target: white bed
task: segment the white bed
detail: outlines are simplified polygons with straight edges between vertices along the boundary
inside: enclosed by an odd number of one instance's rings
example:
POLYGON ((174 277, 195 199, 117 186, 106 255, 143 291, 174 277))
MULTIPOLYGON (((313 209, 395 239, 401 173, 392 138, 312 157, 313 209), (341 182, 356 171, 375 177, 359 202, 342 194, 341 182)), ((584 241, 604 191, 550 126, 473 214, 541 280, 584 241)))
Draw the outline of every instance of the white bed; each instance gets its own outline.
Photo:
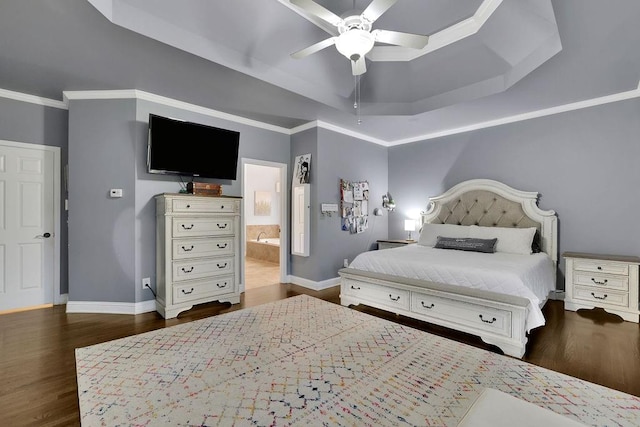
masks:
POLYGON ((340 270, 341 282, 341 304, 346 305, 364 304, 480 336, 485 342, 496 345, 509 355, 520 358, 525 352, 528 332, 545 324, 541 308, 555 288, 555 276, 557 265, 557 219, 553 211, 543 211, 537 207, 538 193, 518 191, 504 184, 490 180, 472 180, 458 184, 442 195, 431 199, 430 207, 423 215, 424 224, 450 224, 466 226, 479 226, 482 230, 503 230, 507 227, 535 230, 539 253, 526 254, 498 253, 484 253, 439 249, 418 244, 360 254, 347 268, 340 270))

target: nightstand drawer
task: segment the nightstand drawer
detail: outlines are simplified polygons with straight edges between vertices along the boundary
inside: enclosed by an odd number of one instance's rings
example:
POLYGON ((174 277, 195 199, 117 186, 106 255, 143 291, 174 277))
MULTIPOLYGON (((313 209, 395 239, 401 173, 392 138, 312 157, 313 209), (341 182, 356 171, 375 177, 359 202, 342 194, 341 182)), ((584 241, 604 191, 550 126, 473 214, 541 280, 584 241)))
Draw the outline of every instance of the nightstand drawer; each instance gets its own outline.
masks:
POLYGON ((591 274, 580 271, 574 271, 574 284, 578 285, 602 288, 611 289, 622 291, 627 291, 629 288, 629 276, 615 275, 591 274))
POLYGON ((594 260, 586 260, 576 259, 574 262, 574 270, 586 271, 610 274, 623 275, 628 275, 628 264, 624 263, 619 263, 602 261, 594 260))
POLYGON ((625 292, 621 292, 599 289, 588 288, 579 286, 575 286, 573 292, 574 299, 592 302, 598 305, 611 305, 623 307, 629 307, 629 294, 625 292))

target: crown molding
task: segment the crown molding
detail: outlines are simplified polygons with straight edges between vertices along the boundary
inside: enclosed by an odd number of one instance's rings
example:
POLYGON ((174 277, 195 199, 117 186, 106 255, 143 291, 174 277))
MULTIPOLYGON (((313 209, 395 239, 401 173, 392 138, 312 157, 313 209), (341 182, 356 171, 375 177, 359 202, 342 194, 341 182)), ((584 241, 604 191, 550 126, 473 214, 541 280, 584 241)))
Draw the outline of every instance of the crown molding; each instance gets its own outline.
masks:
POLYGON ((387 141, 319 120, 312 121, 290 129, 250 119, 162 96, 134 89, 128 90, 65 91, 63 93, 64 102, 4 89, 0 89, 0 97, 59 109, 68 110, 69 100, 108 99, 141 99, 198 113, 288 135, 293 135, 314 128, 321 128, 387 147, 422 141, 518 122, 597 106, 636 98, 640 98, 640 81, 635 89, 604 96, 496 119, 430 133, 422 134, 407 138, 387 141))
POLYGON ((8 90, 4 89, 0 89, 0 97, 34 104, 43 106, 48 107, 61 109, 66 110, 68 109, 67 105, 62 101, 55 100, 38 96, 8 90))
POLYGON ((273 125, 232 114, 226 113, 213 109, 155 94, 135 89, 127 90, 108 90, 86 91, 63 91, 64 102, 68 105, 69 101, 74 100, 134 99, 147 101, 181 109, 217 118, 231 121, 237 123, 289 135, 291 134, 290 129, 279 126, 273 125))
POLYGON ((475 123, 470 125, 448 129, 441 131, 393 141, 389 144, 392 146, 427 140, 492 127, 533 119, 597 106, 636 98, 640 97, 640 83, 638 88, 628 91, 572 103, 557 106, 487 121, 475 123))
POLYGON ((341 127, 333 124, 321 121, 316 121, 317 127, 329 130, 349 136, 360 139, 380 145, 385 146, 389 146, 392 144, 390 142, 361 133, 347 129, 341 127))
POLYGON ((317 128, 318 126, 318 122, 319 121, 315 120, 298 126, 291 129, 290 130, 290 134, 293 135, 313 128, 317 128))
POLYGON ((372 137, 368 135, 350 130, 336 125, 318 120, 315 120, 296 127, 290 130, 290 134, 293 135, 314 128, 321 128, 345 135, 360 139, 369 142, 385 146, 389 146, 389 142, 378 138, 372 137))

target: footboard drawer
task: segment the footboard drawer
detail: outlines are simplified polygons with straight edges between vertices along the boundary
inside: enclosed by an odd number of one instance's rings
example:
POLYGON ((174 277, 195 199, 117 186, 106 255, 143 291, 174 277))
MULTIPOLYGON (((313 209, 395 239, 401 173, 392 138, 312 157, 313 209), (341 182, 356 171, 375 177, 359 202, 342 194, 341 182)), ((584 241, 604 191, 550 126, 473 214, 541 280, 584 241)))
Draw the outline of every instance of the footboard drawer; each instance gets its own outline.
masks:
POLYGON ((409 310, 410 304, 410 291, 387 286, 374 284, 353 282, 349 280, 345 280, 343 284, 342 291, 345 295, 356 297, 366 303, 367 302, 387 307, 391 309, 396 309, 409 310))
POLYGON ((512 332, 511 323, 512 315, 510 311, 487 307, 434 295, 425 294, 418 292, 411 292, 411 311, 417 314, 427 316, 461 324, 478 330, 482 330, 509 337, 512 337, 512 332))

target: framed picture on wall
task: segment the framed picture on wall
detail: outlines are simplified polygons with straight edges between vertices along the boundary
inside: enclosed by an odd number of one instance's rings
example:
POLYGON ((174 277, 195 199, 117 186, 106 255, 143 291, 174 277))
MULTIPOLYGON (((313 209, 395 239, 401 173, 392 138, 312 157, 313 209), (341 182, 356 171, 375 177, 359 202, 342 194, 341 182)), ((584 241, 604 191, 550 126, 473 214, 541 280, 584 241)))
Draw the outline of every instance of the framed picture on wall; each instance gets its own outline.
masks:
POLYGON ((310 183, 310 171, 311 153, 295 157, 294 167, 293 184, 305 184, 310 183))
POLYGON ((255 191, 254 196, 254 216, 271 216, 271 193, 267 191, 255 191))

